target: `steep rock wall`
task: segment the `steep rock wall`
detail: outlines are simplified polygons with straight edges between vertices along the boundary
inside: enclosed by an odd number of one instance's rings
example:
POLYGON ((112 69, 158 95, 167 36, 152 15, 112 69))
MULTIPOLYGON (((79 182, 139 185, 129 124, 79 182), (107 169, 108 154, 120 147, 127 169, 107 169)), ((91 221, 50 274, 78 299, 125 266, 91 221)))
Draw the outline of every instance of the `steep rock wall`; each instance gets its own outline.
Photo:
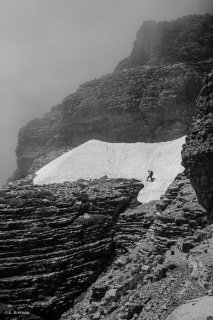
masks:
POLYGON ((203 87, 197 102, 196 110, 196 114, 190 127, 187 134, 186 143, 183 147, 182 155, 183 161, 183 165, 185 166, 187 175, 190 179, 197 193, 198 198, 200 202, 208 211, 212 213, 212 219, 213 217, 213 72, 205 78, 203 87))

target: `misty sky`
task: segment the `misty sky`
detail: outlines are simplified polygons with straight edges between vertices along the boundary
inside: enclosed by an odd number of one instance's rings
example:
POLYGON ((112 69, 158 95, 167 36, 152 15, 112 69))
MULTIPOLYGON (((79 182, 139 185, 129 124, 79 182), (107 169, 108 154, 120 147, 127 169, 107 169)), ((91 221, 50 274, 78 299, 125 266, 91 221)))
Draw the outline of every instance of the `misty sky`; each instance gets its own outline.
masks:
POLYGON ((60 102, 67 95, 75 91, 80 83, 95 78, 112 71, 120 60, 129 55, 138 29, 145 20, 169 20, 185 15, 197 13, 202 14, 213 11, 213 0, 0 0, 0 41, 1 45, 0 56, 0 148, 1 152, 0 163, 0 184, 4 182, 12 173, 16 166, 15 152, 18 130, 30 120, 36 117, 40 117, 54 105, 60 102))

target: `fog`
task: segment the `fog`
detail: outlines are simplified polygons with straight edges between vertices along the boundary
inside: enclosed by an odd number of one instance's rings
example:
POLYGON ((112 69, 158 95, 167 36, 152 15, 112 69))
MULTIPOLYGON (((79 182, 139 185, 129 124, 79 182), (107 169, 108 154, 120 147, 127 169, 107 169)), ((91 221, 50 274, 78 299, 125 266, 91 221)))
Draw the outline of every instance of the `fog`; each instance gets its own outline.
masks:
POLYGON ((112 71, 120 60, 129 55, 138 29, 145 20, 169 20, 185 15, 197 13, 202 14, 213 11, 212 0, 0 0, 0 40, 1 44, 0 57, 0 148, 1 152, 0 169, 0 184, 4 183, 12 173, 16 166, 15 150, 17 143, 18 130, 30 120, 36 117, 40 117, 54 105, 60 102, 67 95, 75 91, 82 82, 95 78, 112 71))

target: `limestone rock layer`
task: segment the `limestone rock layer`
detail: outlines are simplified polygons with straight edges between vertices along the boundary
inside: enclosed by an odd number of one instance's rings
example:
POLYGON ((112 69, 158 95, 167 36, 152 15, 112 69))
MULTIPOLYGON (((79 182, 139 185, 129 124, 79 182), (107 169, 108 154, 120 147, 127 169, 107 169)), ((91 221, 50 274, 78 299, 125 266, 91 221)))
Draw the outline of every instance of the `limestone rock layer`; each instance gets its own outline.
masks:
POLYGON ((143 185, 135 180, 118 180, 100 179, 102 180, 84 181, 45 186, 34 186, 31 181, 20 181, 9 185, 0 191, 1 202, 0 209, 0 218, 2 222, 0 229, 0 302, 11 305, 18 311, 28 311, 37 315, 44 319, 56 319, 67 307, 72 305, 73 300, 88 287, 101 271, 104 265, 109 262, 114 246, 114 237, 116 230, 115 224, 119 213, 134 199, 143 185))

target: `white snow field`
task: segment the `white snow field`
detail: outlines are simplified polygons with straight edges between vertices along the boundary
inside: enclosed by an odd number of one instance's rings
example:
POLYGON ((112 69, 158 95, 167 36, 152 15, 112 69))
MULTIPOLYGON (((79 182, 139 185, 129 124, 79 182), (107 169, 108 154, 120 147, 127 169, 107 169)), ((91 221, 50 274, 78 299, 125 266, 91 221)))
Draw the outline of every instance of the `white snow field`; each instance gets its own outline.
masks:
POLYGON ((91 140, 69 151, 51 162, 36 172, 36 176, 33 183, 39 185, 55 183, 62 183, 66 181, 74 181, 81 178, 88 179, 100 178, 106 175, 110 178, 134 178, 140 180, 144 183, 144 188, 139 192, 138 201, 142 203, 148 202, 152 200, 158 200, 174 179, 177 174, 183 171, 181 164, 181 152, 182 146, 185 141, 185 136, 176 140, 157 143, 111 143, 95 140, 91 140), (154 174, 155 182, 147 182, 148 170, 152 170, 154 174))

